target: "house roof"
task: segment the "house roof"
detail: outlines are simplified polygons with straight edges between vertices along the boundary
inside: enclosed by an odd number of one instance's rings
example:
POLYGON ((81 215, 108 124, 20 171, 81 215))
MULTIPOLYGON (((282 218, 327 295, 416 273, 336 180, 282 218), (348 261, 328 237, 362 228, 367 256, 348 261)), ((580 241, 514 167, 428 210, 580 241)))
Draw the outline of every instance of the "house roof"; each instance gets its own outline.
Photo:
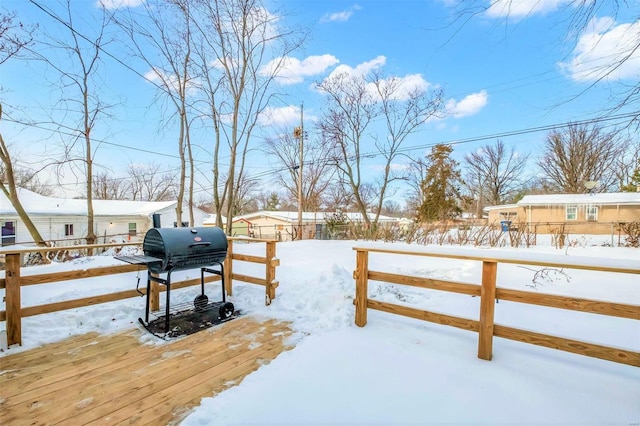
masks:
POLYGON ((605 193, 583 194, 556 194, 534 195, 526 195, 516 204, 519 206, 551 205, 558 204, 599 204, 597 205, 611 204, 615 205, 620 204, 625 204, 640 205, 640 193, 636 192, 622 192, 620 193, 605 193))
MULTIPOLYGON (((74 199, 47 197, 19 187, 18 192, 18 197, 25 211, 30 215, 87 215, 87 205, 85 199, 74 199)), ((107 200, 93 200, 94 216, 149 216, 154 213, 176 205, 176 201, 153 202, 149 201, 107 200)), ((10 201, 3 192, 0 192, 0 214, 5 215, 18 215, 10 201)))
POLYGON ((505 209, 510 209, 517 208, 520 206, 517 204, 505 204, 507 205, 488 206, 483 208, 483 211, 502 210, 505 209))
MULTIPOLYGON (((210 213, 209 216, 203 219, 203 225, 214 225, 216 224, 217 216, 215 213, 210 213)), ((226 223, 226 217, 222 215, 221 214, 222 223, 226 223)))
MULTIPOLYGON (((265 217, 297 224, 298 216, 298 212, 286 211, 264 211, 264 210, 235 217, 233 220, 235 221, 243 219, 249 221, 256 218, 265 217)), ((322 223, 325 222, 325 217, 332 214, 332 212, 302 212, 302 220, 307 223, 316 222, 322 223)), ((362 221, 362 217, 361 213, 345 212, 346 217, 351 221, 362 221)), ((381 222, 398 222, 397 218, 381 215, 380 214, 378 221, 381 222)), ((367 214, 372 221, 375 218, 375 214, 371 213, 367 214)))

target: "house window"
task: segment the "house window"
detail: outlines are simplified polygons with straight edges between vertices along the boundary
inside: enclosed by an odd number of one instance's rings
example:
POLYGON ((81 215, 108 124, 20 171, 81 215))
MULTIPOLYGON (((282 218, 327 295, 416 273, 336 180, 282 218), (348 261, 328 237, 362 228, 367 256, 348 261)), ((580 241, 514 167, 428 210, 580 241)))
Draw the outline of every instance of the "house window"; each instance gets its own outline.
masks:
POLYGON ((135 223, 130 223, 128 224, 129 236, 136 236, 137 232, 137 224, 135 223))
POLYGON ((598 206, 588 205, 586 208, 586 220, 589 221, 597 221, 598 211, 598 206))
POLYGON ((16 240, 16 221, 1 221, 2 226, 1 231, 1 245, 3 246, 8 245, 15 244, 16 240))
POLYGON ((577 205, 567 205, 566 208, 566 219, 567 221, 572 220, 577 220, 577 205))
POLYGON ((74 235, 73 230, 73 224, 65 224, 65 236, 67 237, 72 236, 74 235))

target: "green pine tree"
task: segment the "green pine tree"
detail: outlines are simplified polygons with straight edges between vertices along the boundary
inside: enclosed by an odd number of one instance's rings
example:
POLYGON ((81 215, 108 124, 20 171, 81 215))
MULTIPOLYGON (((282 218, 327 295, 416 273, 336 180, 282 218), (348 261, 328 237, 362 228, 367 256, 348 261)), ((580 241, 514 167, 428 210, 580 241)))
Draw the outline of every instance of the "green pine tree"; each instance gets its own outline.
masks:
POLYGON ((424 222, 442 221, 453 218, 461 213, 460 203, 461 199, 460 188, 462 184, 461 173, 459 169, 459 163, 449 157, 454 149, 450 145, 438 144, 433 147, 430 154, 426 157, 427 168, 425 177, 421 184, 422 196, 423 201, 418 210, 417 217, 419 221, 424 222))
POLYGON ((278 210, 280 204, 280 200, 278 194, 275 192, 273 192, 269 194, 265 208, 266 211, 274 211, 278 210))

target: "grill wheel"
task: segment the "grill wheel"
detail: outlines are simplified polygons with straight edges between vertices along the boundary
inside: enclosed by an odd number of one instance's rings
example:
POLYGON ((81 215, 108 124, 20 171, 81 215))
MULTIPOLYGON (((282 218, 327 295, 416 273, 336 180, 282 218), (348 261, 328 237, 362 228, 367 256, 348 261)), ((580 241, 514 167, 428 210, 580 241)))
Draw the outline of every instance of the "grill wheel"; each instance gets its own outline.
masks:
POLYGON ((219 315, 221 320, 224 320, 229 318, 233 315, 234 311, 234 306, 233 304, 229 302, 225 302, 219 309, 219 315))
POLYGON ((197 311, 201 311, 205 309, 207 307, 208 303, 208 298, 206 295, 202 294, 197 296, 194 300, 194 306, 197 311))

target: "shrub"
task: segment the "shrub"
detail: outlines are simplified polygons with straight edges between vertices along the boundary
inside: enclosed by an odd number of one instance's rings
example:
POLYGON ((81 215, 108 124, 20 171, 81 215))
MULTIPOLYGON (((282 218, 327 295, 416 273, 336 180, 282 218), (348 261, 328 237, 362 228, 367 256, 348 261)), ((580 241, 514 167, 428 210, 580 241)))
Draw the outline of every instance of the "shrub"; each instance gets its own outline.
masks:
POLYGON ((632 247, 636 248, 640 247, 640 222, 629 222, 627 223, 623 223, 619 224, 621 230, 626 234, 625 245, 627 247, 632 247))

